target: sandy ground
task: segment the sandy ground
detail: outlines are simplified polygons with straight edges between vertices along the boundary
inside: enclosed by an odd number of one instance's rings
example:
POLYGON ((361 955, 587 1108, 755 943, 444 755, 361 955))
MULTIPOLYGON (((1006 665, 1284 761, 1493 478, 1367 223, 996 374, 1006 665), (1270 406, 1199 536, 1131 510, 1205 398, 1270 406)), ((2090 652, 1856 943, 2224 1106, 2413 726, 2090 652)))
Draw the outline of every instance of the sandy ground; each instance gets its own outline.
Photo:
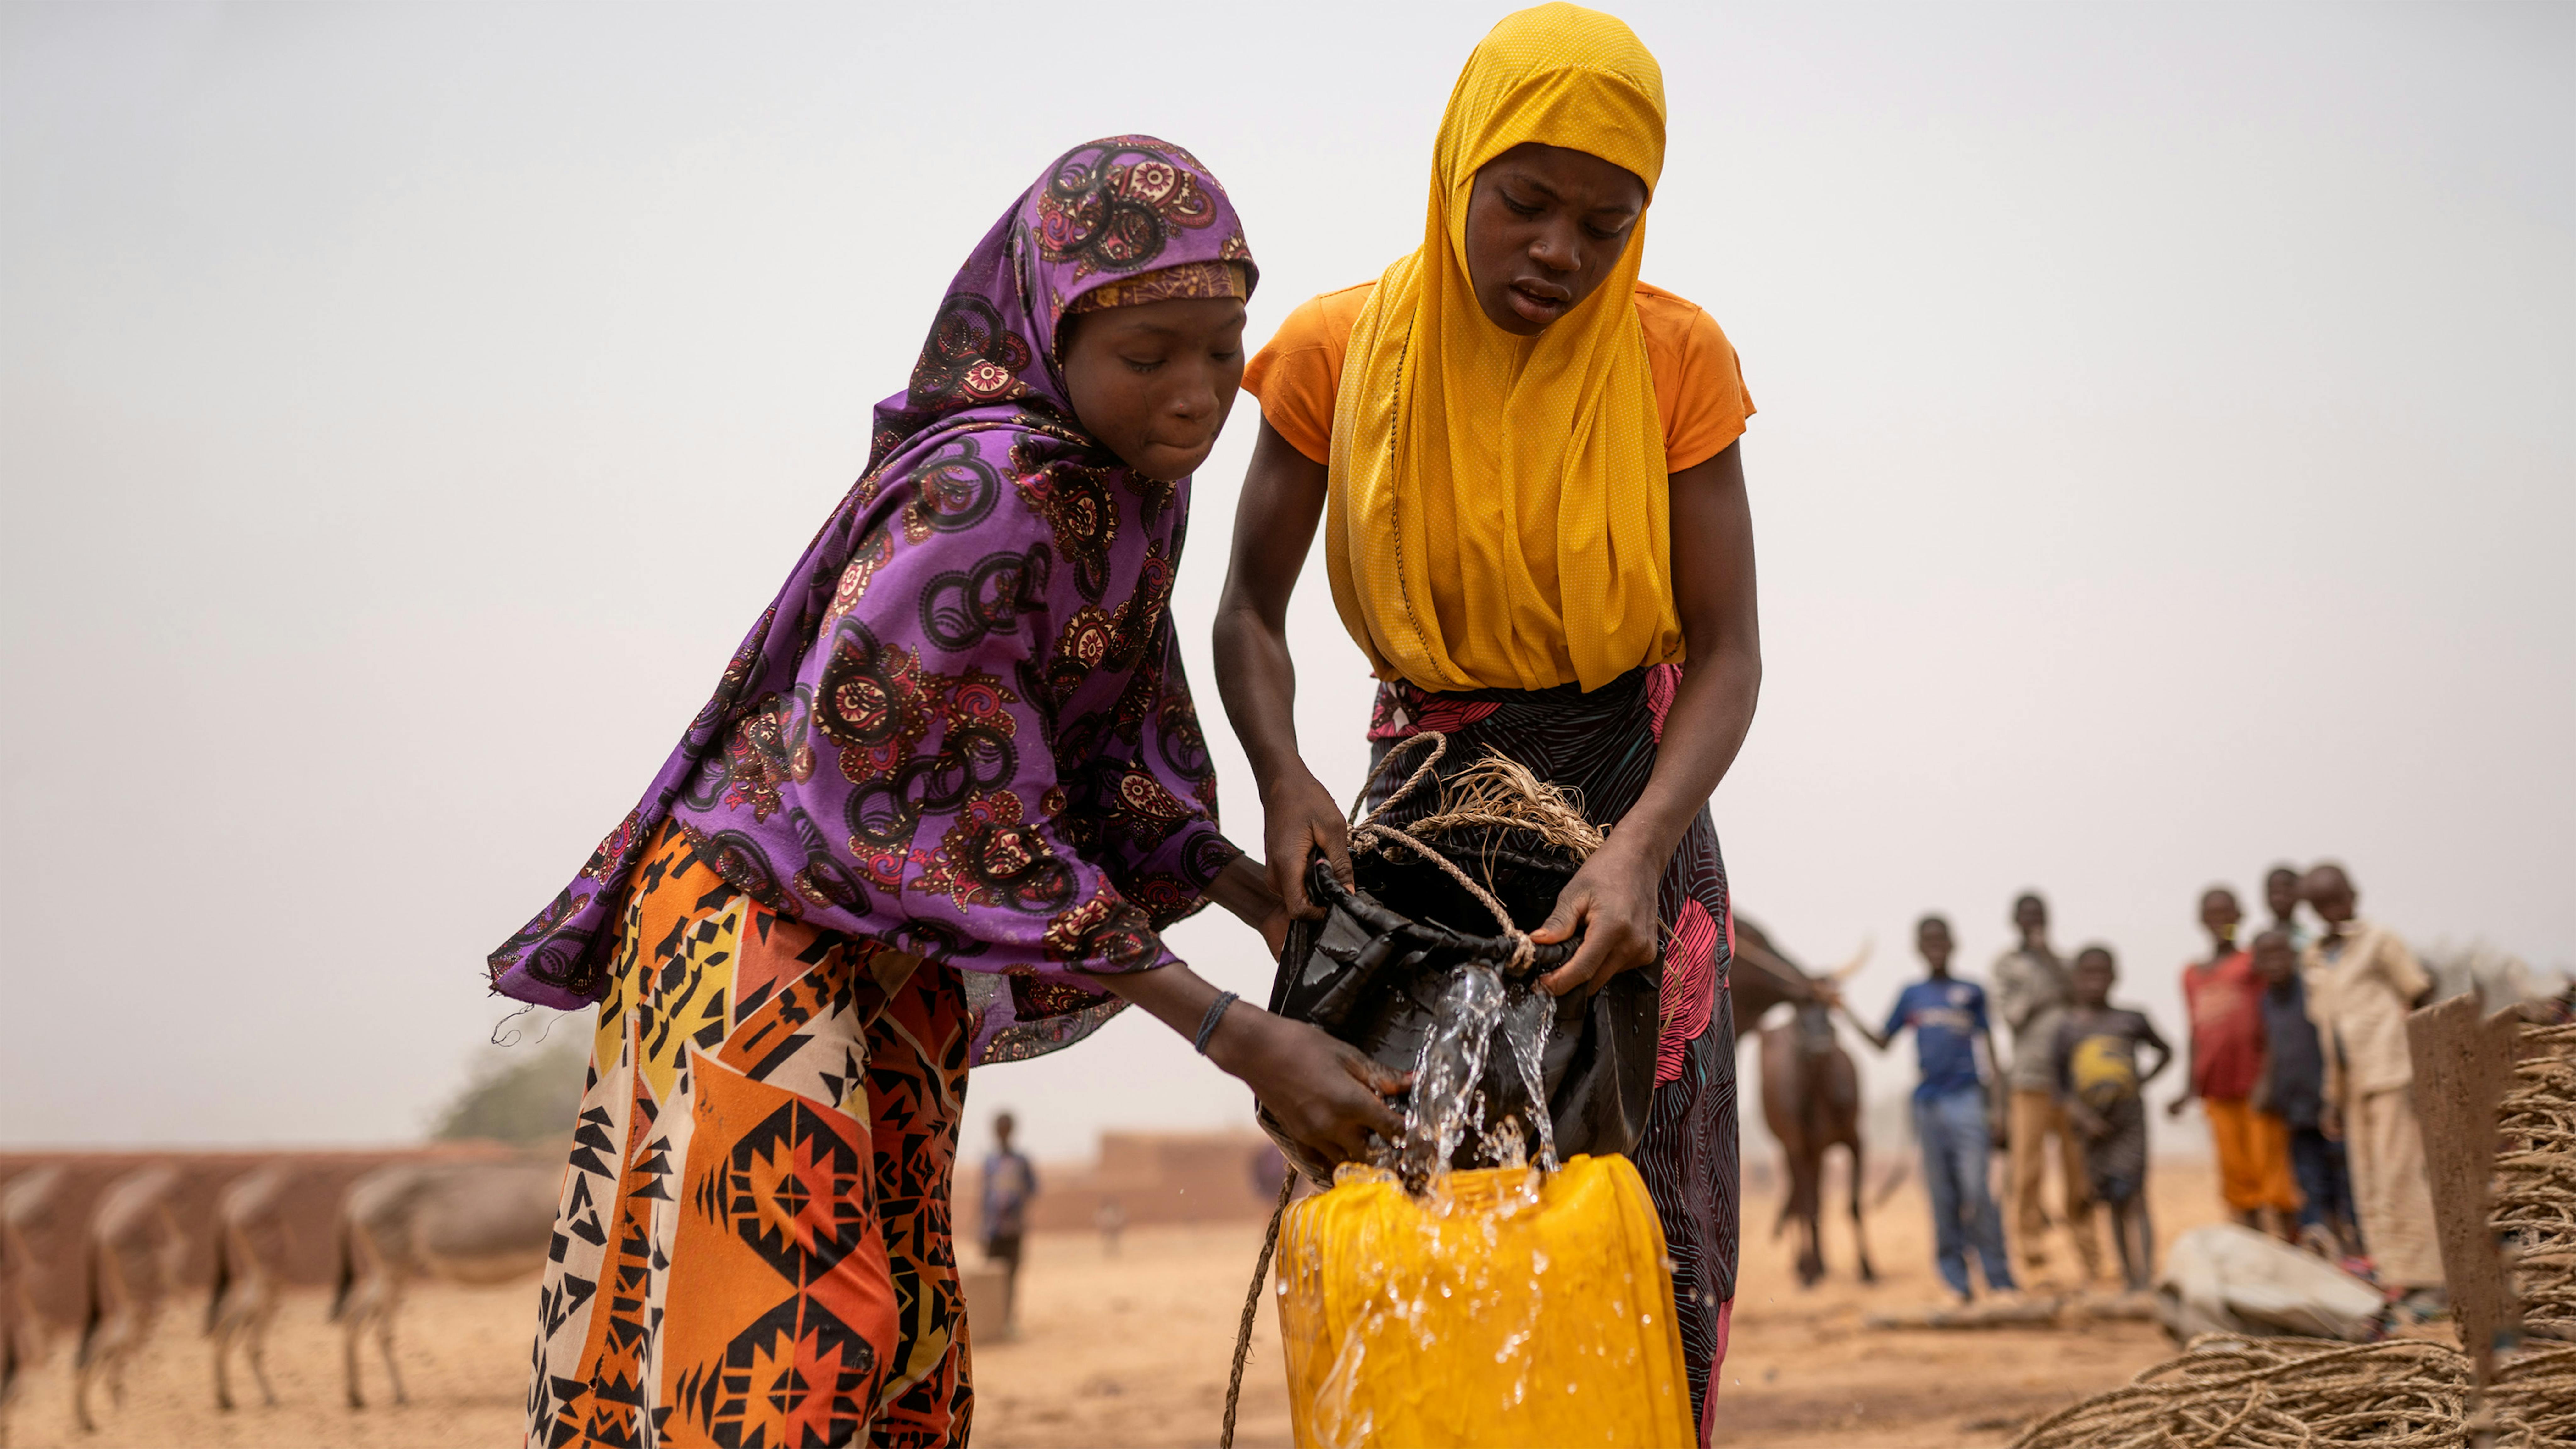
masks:
MULTIPOLYGON (((1796 1287, 1787 1242, 1767 1236, 1774 1202, 1754 1198, 1731 1352, 1722 1372, 1717 1439, 1721 1444, 1862 1449, 2000 1449, 2016 1424, 2122 1380, 2168 1353, 2160 1329, 2132 1321, 2061 1330, 1889 1331, 1864 1328, 1866 1313, 1931 1305, 1938 1297, 1923 1199, 1909 1184, 1868 1219, 1878 1284, 1853 1281, 1847 1220, 1828 1223, 1827 1255, 1834 1274, 1812 1291, 1796 1287)), ((1259 1238, 1255 1225, 1135 1229, 1115 1258, 1088 1234, 1033 1239, 1019 1337, 978 1346, 976 1443, 994 1449, 1052 1446, 1203 1446, 1216 1442, 1232 1338, 1259 1238)), ((317 1293, 294 1294, 281 1313, 268 1354, 280 1405, 213 1412, 209 1346, 196 1332, 201 1305, 192 1301, 163 1319, 156 1340, 128 1377, 123 1407, 101 1406, 98 1434, 71 1432, 66 1344, 26 1383, 8 1414, 11 1446, 276 1446, 495 1446, 516 1443, 533 1313, 533 1285, 492 1289, 429 1288, 417 1293, 404 1318, 400 1347, 411 1404, 350 1412, 339 1403, 339 1342, 317 1293)), ((1281 1447, 1290 1439, 1276 1327, 1265 1307, 1247 1379, 1238 1444, 1281 1447)), ((2165 1165, 2154 1186, 2161 1238, 2219 1217, 2207 1171, 2165 1165)), ((369 1396, 384 1398, 383 1365, 369 1355, 369 1396)))

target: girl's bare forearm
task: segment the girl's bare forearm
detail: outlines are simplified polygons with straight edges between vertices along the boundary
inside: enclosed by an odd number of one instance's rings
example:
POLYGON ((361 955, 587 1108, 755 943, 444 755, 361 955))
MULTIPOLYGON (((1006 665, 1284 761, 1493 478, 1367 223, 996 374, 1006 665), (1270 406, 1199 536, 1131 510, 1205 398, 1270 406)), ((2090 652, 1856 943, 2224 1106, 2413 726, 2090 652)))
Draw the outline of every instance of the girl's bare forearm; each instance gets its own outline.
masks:
POLYGON ((1275 624, 1229 598, 1219 609, 1213 635, 1220 699, 1252 769, 1258 791, 1267 800, 1273 782, 1285 770, 1303 767, 1294 722, 1295 672, 1282 621, 1275 624))
POLYGON ((1238 504, 1228 574, 1218 607, 1213 642, 1220 697, 1266 800, 1276 779, 1304 768, 1298 751, 1294 719, 1295 671, 1286 633, 1287 608, 1325 506, 1329 470, 1305 456, 1263 420, 1238 504))
POLYGON ((1667 716, 1654 770, 1644 791, 1613 837, 1657 860, 1667 858, 1733 764, 1750 728, 1758 700, 1761 670, 1754 544, 1739 445, 1731 445, 1717 456, 1672 475, 1669 485, 1673 595, 1687 650, 1687 663, 1667 716))
POLYGON ((1619 826, 1619 833, 1633 835, 1637 848, 1658 859, 1669 856, 1730 769, 1747 735, 1759 700, 1759 659, 1721 653, 1713 661, 1694 657, 1686 667, 1666 723, 1655 766, 1645 790, 1619 826))
POLYGON ((1247 853, 1238 852, 1211 883, 1207 893, 1207 898, 1257 930, 1263 929, 1283 907, 1271 885, 1266 870, 1247 853))
POLYGON ((1196 975, 1188 965, 1178 963, 1145 971, 1103 973, 1092 977, 1101 986, 1186 1036, 1194 1039, 1207 1010, 1218 994, 1217 988, 1196 975))
MULTIPOLYGON (((1188 965, 1177 963, 1145 971, 1101 974, 1093 977, 1101 986, 1158 1019, 1186 1039, 1195 1041, 1220 990, 1199 976, 1188 965)), ((1221 1070, 1240 1077, 1235 1055, 1249 1034, 1250 1017, 1268 1015, 1256 1005, 1239 999, 1231 1005, 1208 1044, 1206 1054, 1221 1070)))

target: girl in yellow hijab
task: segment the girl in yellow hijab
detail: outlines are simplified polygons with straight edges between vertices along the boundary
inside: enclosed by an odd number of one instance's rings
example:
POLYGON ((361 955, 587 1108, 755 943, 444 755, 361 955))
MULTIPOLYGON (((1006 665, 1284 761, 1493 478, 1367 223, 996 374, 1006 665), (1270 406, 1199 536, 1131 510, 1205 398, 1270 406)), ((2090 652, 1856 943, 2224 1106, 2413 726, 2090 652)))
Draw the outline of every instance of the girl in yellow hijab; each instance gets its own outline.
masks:
MULTIPOLYGON (((1623 22, 1566 3, 1508 15, 1475 49, 1455 84, 1437 136, 1421 243, 1375 280, 1307 301, 1245 370, 1264 420, 1240 506, 1215 655, 1225 704, 1261 785, 1271 882, 1305 913, 1304 869, 1317 850, 1348 880, 1344 816, 1297 752, 1285 609, 1320 520, 1335 607, 1382 683, 1370 732, 1377 756, 1415 732, 1448 734, 1443 773, 1499 751, 1574 793, 1609 838, 1565 888, 1538 941, 1584 937, 1576 956, 1541 984, 1589 1010, 1644 991, 1657 1024, 1653 1091, 1631 1154, 1656 1201, 1669 1248, 1696 1412, 1723 1355, 1736 1262, 1737 1166, 1729 899, 1708 801, 1750 728, 1760 671, 1752 538, 1737 441, 1752 410, 1731 345, 1698 306, 1639 281, 1647 212, 1664 170, 1665 110, 1660 66, 1623 22)), ((1807 992, 1803 984, 1747 977, 1766 1000, 1807 992)))

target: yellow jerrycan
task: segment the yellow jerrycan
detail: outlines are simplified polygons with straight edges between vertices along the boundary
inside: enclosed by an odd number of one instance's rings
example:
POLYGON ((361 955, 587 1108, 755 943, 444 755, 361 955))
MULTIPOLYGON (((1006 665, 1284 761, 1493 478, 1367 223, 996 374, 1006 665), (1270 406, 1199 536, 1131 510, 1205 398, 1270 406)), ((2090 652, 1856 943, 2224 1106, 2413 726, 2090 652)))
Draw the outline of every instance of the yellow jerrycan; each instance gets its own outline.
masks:
POLYGON ((1390 1173, 1346 1166, 1333 1189, 1292 1206, 1282 1224, 1278 1290, 1295 1440, 1300 1449, 1507 1449, 1511 1446, 1633 1446, 1637 1449, 1687 1449, 1695 1440, 1665 1244, 1643 1182, 1624 1156, 1576 1156, 1552 1175, 1524 1166, 1447 1173, 1418 1201, 1390 1173))

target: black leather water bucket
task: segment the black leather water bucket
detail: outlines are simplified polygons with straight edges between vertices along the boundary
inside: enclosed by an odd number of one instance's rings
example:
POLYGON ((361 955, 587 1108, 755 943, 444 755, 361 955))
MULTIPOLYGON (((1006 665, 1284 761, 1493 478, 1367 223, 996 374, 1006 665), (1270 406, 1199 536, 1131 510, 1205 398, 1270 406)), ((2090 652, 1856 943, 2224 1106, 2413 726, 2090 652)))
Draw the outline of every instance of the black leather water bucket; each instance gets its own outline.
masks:
MULTIPOLYGON (((1405 853, 1354 852, 1355 891, 1342 887, 1319 857, 1310 866, 1308 892, 1330 908, 1324 920, 1294 922, 1281 955, 1269 1006, 1275 1012, 1313 1023, 1393 1070, 1411 1071, 1454 972, 1473 961, 1508 971, 1515 948, 1506 937, 1478 934, 1469 923, 1492 923, 1491 913, 1438 866, 1405 853)), ((1642 1134, 1654 1078, 1661 961, 1620 975, 1587 997, 1562 997, 1543 1054, 1543 1081, 1558 1155, 1627 1153, 1642 1134)), ((1543 923, 1579 862, 1500 849, 1471 852, 1439 843, 1470 875, 1481 875, 1524 932, 1543 923)), ((1533 1152, 1537 1143, 1522 1075, 1497 1031, 1480 1084, 1488 1132, 1515 1118, 1533 1152)), ((1292 1162, 1320 1182, 1330 1182, 1331 1166, 1283 1135, 1265 1111, 1260 1120, 1292 1162)), ((1531 980, 1570 958, 1577 942, 1537 947, 1522 977, 1531 980)), ((1452 1157, 1455 1167, 1477 1166, 1472 1139, 1452 1157)))

